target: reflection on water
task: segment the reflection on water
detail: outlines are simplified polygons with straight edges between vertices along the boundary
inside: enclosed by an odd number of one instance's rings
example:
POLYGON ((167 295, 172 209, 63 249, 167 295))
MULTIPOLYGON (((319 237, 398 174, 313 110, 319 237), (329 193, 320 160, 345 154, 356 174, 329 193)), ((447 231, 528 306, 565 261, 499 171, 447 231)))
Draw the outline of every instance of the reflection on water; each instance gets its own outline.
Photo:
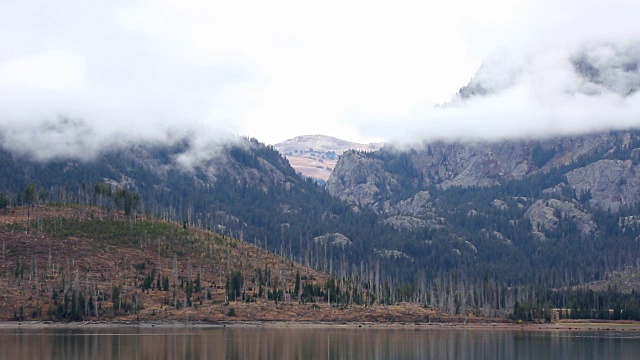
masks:
POLYGON ((341 328, 273 328, 255 327, 197 328, 176 326, 168 328, 142 328, 134 327, 95 329, 0 329, 0 359, 604 359, 636 359, 640 351, 640 334, 629 332, 581 332, 543 331, 535 332, 447 329, 431 329, 341 328))

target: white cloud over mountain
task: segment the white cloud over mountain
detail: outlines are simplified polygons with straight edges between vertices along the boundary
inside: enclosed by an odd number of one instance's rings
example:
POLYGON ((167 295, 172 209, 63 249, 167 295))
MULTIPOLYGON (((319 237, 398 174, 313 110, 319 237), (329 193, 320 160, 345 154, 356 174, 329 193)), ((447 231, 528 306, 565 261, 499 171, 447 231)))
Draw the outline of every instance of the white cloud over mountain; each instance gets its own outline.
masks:
POLYGON ((436 4, 414 1, 327 1, 323 3, 238 1, 59 1, 27 0, 2 2, 0 12, 0 129, 5 145, 42 158, 63 155, 89 156, 103 147, 132 140, 165 141, 189 133, 207 140, 229 133, 248 135, 272 143, 300 134, 323 133, 362 142, 374 140, 412 141, 434 137, 500 137, 588 130, 602 125, 635 126, 637 119, 637 97, 619 95, 634 85, 637 72, 624 70, 625 60, 610 49, 626 49, 624 54, 635 57, 634 42, 640 34, 635 25, 640 6, 630 1, 520 1, 494 0, 483 2, 461 0, 436 4), (445 108, 433 109, 433 104, 445 101, 467 82, 485 58, 484 65, 474 80, 495 91, 490 95, 445 108), (616 84, 604 89, 595 80, 589 84, 572 72, 570 57, 580 52, 581 45, 594 66, 602 67, 600 82, 616 84))

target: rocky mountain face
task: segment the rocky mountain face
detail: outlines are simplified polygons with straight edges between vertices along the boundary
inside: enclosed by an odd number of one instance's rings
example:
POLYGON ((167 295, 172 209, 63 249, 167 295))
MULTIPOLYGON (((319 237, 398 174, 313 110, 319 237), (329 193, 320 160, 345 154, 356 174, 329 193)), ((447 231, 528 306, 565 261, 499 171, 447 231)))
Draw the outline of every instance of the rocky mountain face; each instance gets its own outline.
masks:
POLYGON ((526 238, 538 243, 563 241, 569 236, 576 236, 582 239, 598 239, 605 244, 615 231, 625 228, 636 228, 634 220, 640 213, 640 131, 632 130, 538 140, 516 140, 488 143, 439 142, 424 144, 418 149, 403 151, 387 146, 374 153, 353 151, 345 153, 340 159, 326 186, 329 193, 348 202, 356 209, 370 209, 378 213, 382 222, 406 231, 421 229, 444 231, 467 242, 467 246, 456 249, 462 252, 466 249, 475 252, 480 248, 479 238, 501 243, 506 247, 514 247, 514 242, 526 238), (470 225, 490 217, 494 217, 494 225, 470 225), (516 229, 523 232, 515 237, 516 229))
POLYGON ((543 241, 547 240, 545 234, 542 230, 552 231, 556 230, 562 218, 567 218, 575 224, 576 228, 583 237, 596 237, 598 228, 591 215, 581 210, 581 206, 576 202, 563 201, 556 199, 549 199, 547 200, 538 200, 530 206, 524 215, 531 223, 532 231, 533 235, 539 240, 543 241))
POLYGON ((452 187, 492 187, 538 174, 548 173, 552 169, 570 166, 589 156, 596 156, 593 162, 567 172, 567 185, 579 194, 590 191, 592 204, 606 208, 612 206, 614 211, 621 206, 635 204, 640 200, 640 196, 637 192, 637 166, 632 164, 640 158, 639 135, 636 131, 592 134, 535 141, 531 140, 519 140, 490 143, 450 143, 440 142, 425 144, 418 150, 403 151, 388 147, 372 154, 354 151, 345 153, 339 161, 326 186, 329 193, 360 207, 367 207, 382 213, 420 214, 427 203, 424 192, 433 187, 444 189, 452 187), (604 160, 615 151, 625 152, 624 156, 633 158, 628 160, 604 160), (407 207, 407 203, 414 203, 418 206, 407 207), (411 195, 401 199, 401 195, 411 195))
POLYGON ((284 155, 289 161, 292 167, 298 172, 305 176, 324 181, 328 180, 329 176, 333 170, 339 156, 347 150, 374 151, 382 147, 384 143, 361 144, 343 140, 324 135, 307 135, 296 137, 274 145, 274 148, 284 155))
POLYGON ((583 167, 576 169, 566 173, 567 183, 581 198, 587 198, 591 206, 615 212, 619 211, 621 207, 630 206, 637 204, 640 198, 640 166, 634 164, 633 160, 600 160, 583 167))

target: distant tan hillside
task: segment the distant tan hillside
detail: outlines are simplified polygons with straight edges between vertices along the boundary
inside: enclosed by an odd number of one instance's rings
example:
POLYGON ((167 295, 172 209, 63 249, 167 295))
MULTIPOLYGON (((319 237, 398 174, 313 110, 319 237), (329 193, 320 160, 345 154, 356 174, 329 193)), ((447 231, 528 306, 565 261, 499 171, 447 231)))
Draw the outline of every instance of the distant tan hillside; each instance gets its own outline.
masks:
POLYGON ((339 156, 345 151, 352 149, 367 151, 375 151, 382 147, 385 143, 379 143, 363 144, 347 141, 324 135, 305 135, 296 137, 274 145, 279 152, 285 155, 294 169, 306 176, 326 181, 334 168, 339 156))

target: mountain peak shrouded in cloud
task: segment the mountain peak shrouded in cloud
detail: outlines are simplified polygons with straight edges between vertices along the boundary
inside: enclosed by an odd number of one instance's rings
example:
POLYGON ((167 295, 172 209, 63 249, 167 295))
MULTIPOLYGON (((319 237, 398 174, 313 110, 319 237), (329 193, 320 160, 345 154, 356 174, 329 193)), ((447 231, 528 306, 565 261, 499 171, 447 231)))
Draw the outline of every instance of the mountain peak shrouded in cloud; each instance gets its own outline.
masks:
POLYGON ((535 91, 552 90, 560 93, 589 95, 596 96, 611 93, 625 97, 633 95, 640 87, 640 41, 629 44, 622 44, 614 42, 607 42, 577 46, 573 48, 553 48, 543 51, 526 55, 509 53, 505 51, 499 52, 485 61, 468 84, 459 90, 456 98, 467 99, 476 96, 490 96, 512 89, 524 83, 535 91))
MULTIPOLYGON (((490 141, 508 138, 542 138, 559 135, 568 135, 599 131, 640 127, 640 41, 597 41, 555 46, 540 47, 526 51, 510 51, 502 49, 486 59, 469 82, 446 104, 433 108, 423 108, 397 118, 395 129, 387 126, 390 141, 406 146, 432 140, 483 140, 490 141)), ((386 127, 383 123, 377 125, 369 123, 366 128, 386 127)))
POLYGON ((468 0, 434 3, 406 0, 396 2, 328 1, 318 5, 285 0, 221 2, 160 0, 156 1, 63 1, 26 0, 0 2, 0 34, 8 34, 0 39, 0 131, 4 144, 43 159, 58 156, 84 157, 107 145, 129 141, 166 140, 168 134, 188 132, 214 139, 221 133, 243 134, 271 144, 300 134, 320 132, 364 142, 378 141, 417 142, 434 138, 499 138, 589 131, 603 128, 603 124, 618 127, 636 126, 639 113, 636 94, 638 79, 637 45, 640 33, 636 26, 640 5, 628 0, 590 1, 567 0, 562 2, 491 0, 480 2, 468 0), (473 76, 472 80, 460 95, 468 98, 437 110, 432 105, 446 101, 473 76))
POLYGON ((585 47, 581 49, 570 59, 575 72, 594 85, 591 90, 593 94, 599 94, 603 91, 610 91, 622 96, 629 96, 634 94, 640 87, 640 73, 639 69, 640 61, 640 42, 637 42, 632 45, 620 46, 611 43, 607 43, 591 47, 585 47))
POLYGON ((89 122, 82 119, 75 119, 61 116, 53 120, 6 125, 0 128, 0 148, 22 158, 44 162, 59 160, 79 160, 85 162, 91 162, 112 150, 116 151, 141 146, 165 146, 169 148, 177 147, 182 150, 171 159, 183 169, 189 171, 223 154, 227 146, 250 146, 250 143, 243 138, 222 130, 215 132, 203 126, 198 132, 196 128, 186 125, 182 127, 173 127, 159 126, 146 132, 134 127, 130 128, 124 127, 119 129, 102 127, 98 124, 89 122))
POLYGON ((0 39, 0 135, 2 146, 31 157, 43 160, 65 157, 88 160, 106 147, 134 142, 156 142, 171 143, 175 139, 190 133, 214 141, 231 133, 241 133, 235 121, 240 107, 250 106, 250 100, 239 94, 251 92, 247 80, 254 69, 245 60, 230 53, 220 56, 205 53, 192 46, 187 24, 171 14, 169 2, 158 2, 155 6, 138 2, 109 2, 89 1, 81 3, 64 0, 55 4, 38 0, 17 1, 0 4, 0 33, 9 35, 0 39))

